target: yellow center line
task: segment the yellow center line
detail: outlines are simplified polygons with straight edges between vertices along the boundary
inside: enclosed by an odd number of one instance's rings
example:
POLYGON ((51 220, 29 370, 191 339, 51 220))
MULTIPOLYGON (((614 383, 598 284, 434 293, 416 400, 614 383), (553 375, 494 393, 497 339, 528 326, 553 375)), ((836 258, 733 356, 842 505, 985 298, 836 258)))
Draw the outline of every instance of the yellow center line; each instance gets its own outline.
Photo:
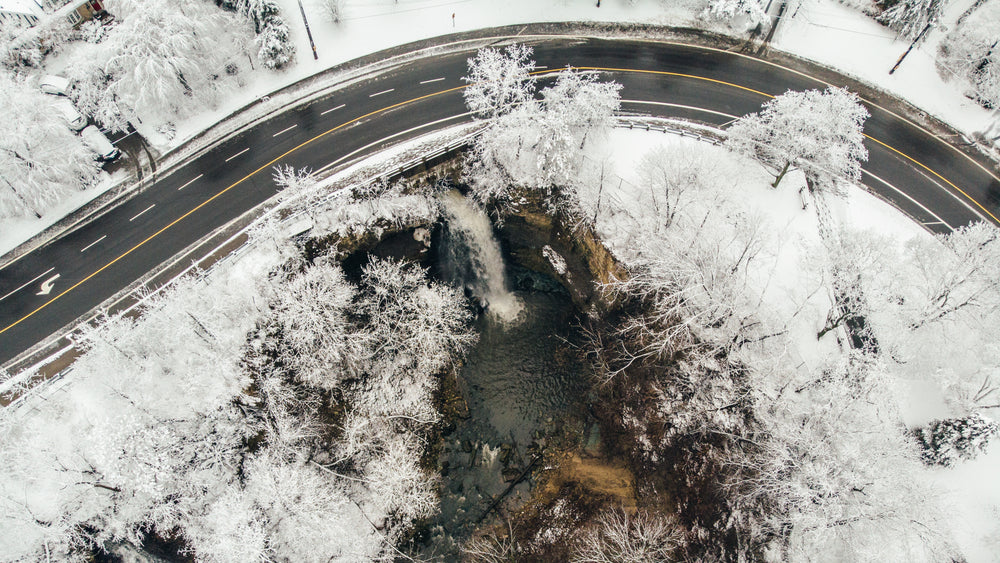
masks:
POLYGON ((1000 224, 1000 220, 975 199, 956 185, 926 165, 901 151, 875 138, 865 134, 864 136, 874 142, 877 143, 903 157, 922 168, 942 181, 961 194, 966 198, 973 203, 996 222, 1000 224))
POLYGON ((709 82, 727 86, 753 93, 766 98, 774 98, 775 96, 747 87, 732 83, 716 79, 687 74, 664 71, 618 68, 588 67, 573 67, 579 70, 588 70, 612 72, 620 72, 642 74, 650 74, 680 77, 709 82))
POLYGON ((0 331, 0 335, 16 326, 40 311, 113 265, 178 223, 235 187, 282 159, 321 138, 347 126, 374 115, 405 105, 425 99, 463 89, 468 86, 459 86, 394 104, 368 113, 323 132, 291 149, 258 168, 219 192, 160 229, 119 256, 38 307, 0 331))
MULTIPOLYGON (((0 335, 16 326, 116 263, 214 200, 280 160, 323 137, 371 116, 422 100, 467 88, 467 84, 403 101, 368 113, 330 129, 304 142, 273 159, 211 197, 143 240, 116 258, 0 331, 0 335)), ((716 79, 694 75, 664 71, 621 68, 589 67, 573 67, 577 70, 661 75, 679 77, 708 82, 747 91, 769 99, 775 96, 744 86, 716 79)), ((951 182, 919 161, 881 141, 865 135, 869 139, 893 151, 926 170, 946 183, 971 201, 999 224, 1000 221, 981 204, 951 182)), ((563 69, 550 69, 530 73, 536 75, 560 72, 563 69)))

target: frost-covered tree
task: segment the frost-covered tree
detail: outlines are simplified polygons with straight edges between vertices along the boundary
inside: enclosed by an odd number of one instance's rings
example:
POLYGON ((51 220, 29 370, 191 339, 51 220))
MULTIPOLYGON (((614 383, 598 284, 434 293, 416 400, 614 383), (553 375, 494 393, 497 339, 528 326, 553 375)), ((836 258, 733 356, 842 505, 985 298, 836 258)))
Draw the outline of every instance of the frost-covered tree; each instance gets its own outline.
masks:
POLYGON ((921 456, 926 464, 949 466, 960 460, 970 460, 986 450, 990 441, 1000 433, 1000 425, 978 413, 974 413, 968 417, 935 421, 926 426, 914 430, 914 435, 921 447, 921 456))
POLYGON ((262 64, 269 69, 279 69, 291 62, 295 53, 295 45, 291 42, 289 28, 282 17, 278 15, 271 15, 264 20, 261 30, 257 38, 258 56, 262 64))
POLYGON ((963 226, 946 235, 940 235, 933 239, 919 238, 911 241, 908 251, 910 270, 907 285, 898 289, 902 292, 902 308, 910 329, 917 329, 927 324, 943 320, 961 311, 973 311, 978 315, 991 315, 1000 312, 1000 230, 988 223, 980 222, 967 226, 963 226))
POLYGON ((597 518, 597 522, 581 536, 570 560, 573 563, 643 563, 653 561, 673 561, 675 550, 679 547, 683 534, 677 525, 664 517, 644 511, 639 511, 633 515, 622 511, 612 510, 603 513, 597 518))
POLYGON ((463 92, 466 104, 475 117, 485 119, 491 119, 510 112, 516 107, 533 98, 535 90, 534 78, 531 74, 535 67, 535 63, 531 58, 532 48, 522 44, 512 44, 505 49, 493 48, 485 48, 478 51, 475 57, 468 59, 468 75, 462 79, 470 84, 463 92))
POLYGON ((345 0, 318 0, 318 5, 327 18, 332 22, 339 23, 344 15, 344 10, 345 0))
POLYGON ((765 10, 765 4, 767 3, 760 0, 711 0, 707 8, 707 13, 711 16, 720 20, 727 21, 731 21, 738 16, 746 17, 750 28, 762 23, 767 21, 767 14, 765 10))
POLYGON ((921 479, 918 454, 896 412, 884 365, 871 357, 853 355, 825 367, 818 379, 791 384, 762 373, 754 388, 762 393, 754 410, 759 426, 746 442, 730 450, 728 464, 735 471, 725 485, 736 498, 751 531, 764 539, 769 551, 782 560, 814 560, 830 553, 851 561, 903 558, 910 560, 939 560, 952 555, 929 484, 921 479))
POLYGON ((938 71, 947 78, 955 78, 965 81, 970 85, 975 96, 983 103, 995 108, 1000 107, 1000 1, 994 0, 982 5, 945 37, 940 44, 937 60, 938 71))
MULTIPOLYGON (((473 96, 469 100, 470 108, 493 118, 490 124, 476 140, 470 155, 467 176, 478 200, 505 203, 519 189, 526 188, 538 190, 550 206, 576 215, 589 216, 578 191, 584 178, 585 158, 581 150, 588 140, 605 132, 620 104, 618 83, 599 82, 595 74, 583 73, 568 68, 557 75, 555 84, 542 90, 540 100, 532 99, 531 89, 525 91, 518 87, 496 86, 493 93, 473 96), (526 98, 515 104, 497 101, 526 98)), ((522 84, 518 79, 507 82, 522 84)))
POLYGON ((215 102, 218 91, 225 83, 224 63, 241 52, 247 31, 237 18, 207 3, 193 0, 165 1, 109 0, 106 7, 116 15, 116 22, 100 43, 80 45, 66 71, 76 84, 72 96, 82 110, 107 127, 121 129, 139 114, 166 121, 182 117, 201 107, 215 102))
MULTIPOLYGON (((882 12, 877 19, 907 39, 913 40, 925 32, 927 28, 937 22, 945 5, 949 0, 899 0, 891 3, 891 7, 882 12)), ((887 5, 891 2, 883 2, 887 5)))
POLYGON ((542 117, 539 139, 533 148, 538 156, 537 164, 539 176, 535 184, 571 186, 581 166, 579 153, 584 147, 589 136, 595 133, 600 134, 612 126, 614 115, 620 107, 620 84, 613 82, 600 82, 596 73, 582 73, 569 68, 559 73, 553 86, 543 89, 541 105, 542 117))
POLYGON ((0 89, 6 93, 8 98, 0 112, 0 217, 38 217, 68 196, 92 185, 99 177, 100 169, 94 158, 94 153, 84 145, 79 137, 71 132, 55 106, 55 98, 42 93, 22 80, 0 72, 0 89))
POLYGON ((325 389, 335 389, 343 378, 351 374, 351 362, 358 352, 347 316, 347 308, 353 298, 353 288, 345 280, 340 268, 326 260, 320 260, 304 272, 293 276, 275 292, 272 308, 281 327, 286 346, 283 350, 284 358, 299 380, 310 386, 325 389))
POLYGON ((735 151, 757 159, 763 164, 775 170, 774 188, 792 167, 801 169, 818 189, 835 190, 837 180, 859 181, 860 177, 860 162, 867 160, 868 153, 863 144, 863 125, 869 114, 859 102, 857 95, 842 88, 831 87, 826 90, 790 91, 767 102, 759 113, 744 116, 729 128, 726 146, 735 151))

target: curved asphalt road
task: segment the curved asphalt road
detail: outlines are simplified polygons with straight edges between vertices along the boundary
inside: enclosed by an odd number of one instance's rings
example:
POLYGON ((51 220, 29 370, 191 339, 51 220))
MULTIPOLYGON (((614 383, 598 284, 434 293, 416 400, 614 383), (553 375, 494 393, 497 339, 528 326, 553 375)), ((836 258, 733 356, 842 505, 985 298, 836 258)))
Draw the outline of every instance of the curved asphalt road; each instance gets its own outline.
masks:
MULTIPOLYGON (((281 164, 318 169, 384 138, 425 125, 407 136, 467 119, 461 92, 469 52, 414 61, 378 78, 340 90, 321 100, 285 112, 242 133, 191 162, 119 206, 0 269, 0 363, 6 362, 81 316, 208 233, 275 194, 270 167, 281 164), (52 290, 41 296, 46 281, 52 290)), ((624 111, 695 119, 720 125, 735 117, 758 110, 764 101, 789 89, 823 88, 822 82, 763 61, 723 51, 665 43, 556 38, 535 43, 535 59, 540 66, 557 69, 566 65, 603 70, 606 78, 621 82, 624 111)), ((991 172, 913 124, 877 107, 868 107, 872 115, 865 127, 870 158, 865 168, 864 182, 929 228, 943 231, 982 218, 995 222, 1000 214, 1000 180, 991 172)))

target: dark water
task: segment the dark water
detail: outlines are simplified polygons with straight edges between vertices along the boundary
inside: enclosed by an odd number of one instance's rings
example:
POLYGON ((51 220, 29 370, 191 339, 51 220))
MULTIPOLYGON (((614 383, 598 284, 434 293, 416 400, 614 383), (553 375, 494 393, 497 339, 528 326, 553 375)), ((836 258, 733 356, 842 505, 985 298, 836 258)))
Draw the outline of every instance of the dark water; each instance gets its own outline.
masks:
POLYGON ((450 561, 457 559, 458 545, 480 525, 498 522, 498 514, 527 502, 532 486, 531 478, 526 478, 514 485, 529 467, 556 427, 571 411, 581 408, 586 376, 574 350, 566 341, 571 338, 576 312, 568 294, 554 280, 521 271, 516 296, 522 301, 523 309, 516 323, 505 323, 488 314, 480 315, 476 327, 480 335, 480 342, 469 355, 459 377, 460 389, 469 406, 469 417, 458 422, 454 431, 446 436, 439 462, 442 473, 441 514, 431 524, 427 554, 450 561), (490 511, 498 498, 504 500, 490 511))

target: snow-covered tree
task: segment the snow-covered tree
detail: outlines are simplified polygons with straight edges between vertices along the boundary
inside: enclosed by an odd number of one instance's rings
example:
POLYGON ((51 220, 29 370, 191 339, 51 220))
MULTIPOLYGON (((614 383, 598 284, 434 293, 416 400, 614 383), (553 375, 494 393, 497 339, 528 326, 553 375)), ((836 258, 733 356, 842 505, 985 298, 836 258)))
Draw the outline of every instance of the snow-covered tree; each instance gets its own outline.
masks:
POLYGON ((664 517, 644 511, 639 511, 633 515, 620 510, 611 510, 601 514, 594 525, 584 533, 578 542, 571 559, 571 563, 643 563, 653 561, 673 561, 675 551, 680 545, 683 535, 678 526, 664 517))
POLYGON ((926 33, 926 28, 936 23, 940 16, 942 11, 948 0, 899 0, 891 3, 891 7, 882 12, 877 19, 907 39, 915 39, 922 33, 926 33))
POLYGON ((965 81, 970 85, 975 96, 984 104, 995 108, 1000 107, 1000 23, 1000 1, 994 0, 984 4, 961 23, 940 42, 937 60, 938 71, 947 78, 955 78, 965 81))
POLYGON ((940 560, 953 554, 942 528, 930 484, 921 479, 918 452, 896 414, 884 364, 870 357, 853 355, 825 367, 819 379, 790 385, 763 372, 753 388, 761 393, 754 411, 760 426, 744 443, 730 450, 729 467, 736 470, 725 485, 738 500, 742 517, 748 519, 749 529, 765 538, 770 551, 781 560, 814 560, 832 552, 847 561, 880 560, 902 557, 908 560, 940 560))
POLYGON ((859 181, 860 177, 860 162, 867 160, 867 151, 863 144, 862 127, 869 114, 859 102, 857 95, 842 88, 831 87, 824 91, 810 90, 802 92, 790 91, 767 102, 761 112, 744 116, 729 128, 726 146, 735 151, 757 159, 763 164, 775 170, 775 188, 790 169, 794 167, 802 170, 818 189, 836 190, 837 180, 859 181))
POLYGON ((974 413, 968 417, 935 421, 926 426, 914 430, 914 434, 922 449, 921 456, 926 464, 949 466, 960 460, 970 460, 986 450, 991 439, 1000 434, 1000 425, 978 413, 974 413))
POLYGON ((116 15, 116 22, 101 42, 94 44, 80 44, 66 73, 77 83, 71 95, 82 110, 107 127, 121 129, 141 111, 142 115, 166 121, 187 115, 202 106, 215 103, 219 87, 225 84, 224 63, 241 52, 246 41, 246 29, 237 18, 207 3, 193 0, 165 1, 109 0, 106 7, 116 15))
POLYGON ((539 138, 534 148, 538 156, 537 164, 539 176, 535 184, 571 186, 581 168, 580 153, 590 135, 603 133, 612 126, 614 115, 620 107, 620 84, 613 82, 600 82, 596 73, 582 73, 569 68, 558 74, 555 85, 542 90, 541 109, 543 113, 539 138))
POLYGON ((621 86, 615 83, 598 81, 594 73, 582 73, 568 68, 557 75, 555 84, 542 90, 540 100, 531 99, 531 89, 525 92, 519 88, 497 87, 498 93, 472 96, 470 109, 493 117, 489 126, 475 140, 466 175, 473 188, 475 197, 481 201, 505 203, 519 189, 527 188, 539 191, 550 206, 575 215, 591 216, 578 192, 584 179, 585 158, 581 150, 589 139, 603 134, 610 125, 614 114, 620 106, 619 91, 621 86), (521 97, 527 98, 511 106, 508 102, 521 97))
POLYGON ((915 329, 930 323, 940 321, 961 311, 973 311, 978 315, 1000 314, 1000 230, 988 223, 979 222, 968 226, 963 226, 946 235, 940 235, 934 239, 919 238, 911 241, 908 251, 912 277, 907 278, 909 283, 898 290, 903 292, 902 306, 910 328, 915 329))
POLYGON ((762 23, 767 21, 767 14, 765 10, 765 3, 761 0, 711 0, 707 8, 707 13, 713 17, 725 21, 731 21, 738 16, 742 16, 747 19, 748 27, 754 27, 762 23))
POLYGON ((463 92, 466 104, 476 118, 491 119, 510 112, 519 105, 533 98, 535 90, 534 79, 531 73, 535 67, 535 62, 530 59, 532 48, 522 44, 512 44, 505 49, 493 48, 484 48, 479 50, 474 58, 468 59, 468 75, 462 79, 470 84, 463 92))
POLYGON ((278 15, 270 15, 264 21, 260 32, 257 38, 258 56, 264 66, 270 69, 279 69, 291 62, 295 53, 295 47, 291 40, 289 28, 282 17, 278 15))
POLYGON ((318 5, 322 11, 331 22, 339 23, 344 14, 344 8, 345 0, 318 0, 318 5))
POLYGON ((79 137, 70 131, 55 104, 55 98, 40 92, 20 79, 0 72, 0 90, 6 92, 8 99, 0 111, 0 217, 39 217, 54 205, 69 195, 92 185, 99 177, 100 169, 94 158, 94 153, 84 145, 79 137))
POLYGON ((309 386, 324 389, 335 389, 342 379, 352 373, 351 361, 359 354, 356 342, 347 318, 347 308, 353 298, 354 291, 344 278, 340 268, 326 260, 319 260, 305 271, 293 276, 275 292, 272 308, 282 328, 282 335, 287 346, 283 351, 284 359, 300 381, 309 386))

